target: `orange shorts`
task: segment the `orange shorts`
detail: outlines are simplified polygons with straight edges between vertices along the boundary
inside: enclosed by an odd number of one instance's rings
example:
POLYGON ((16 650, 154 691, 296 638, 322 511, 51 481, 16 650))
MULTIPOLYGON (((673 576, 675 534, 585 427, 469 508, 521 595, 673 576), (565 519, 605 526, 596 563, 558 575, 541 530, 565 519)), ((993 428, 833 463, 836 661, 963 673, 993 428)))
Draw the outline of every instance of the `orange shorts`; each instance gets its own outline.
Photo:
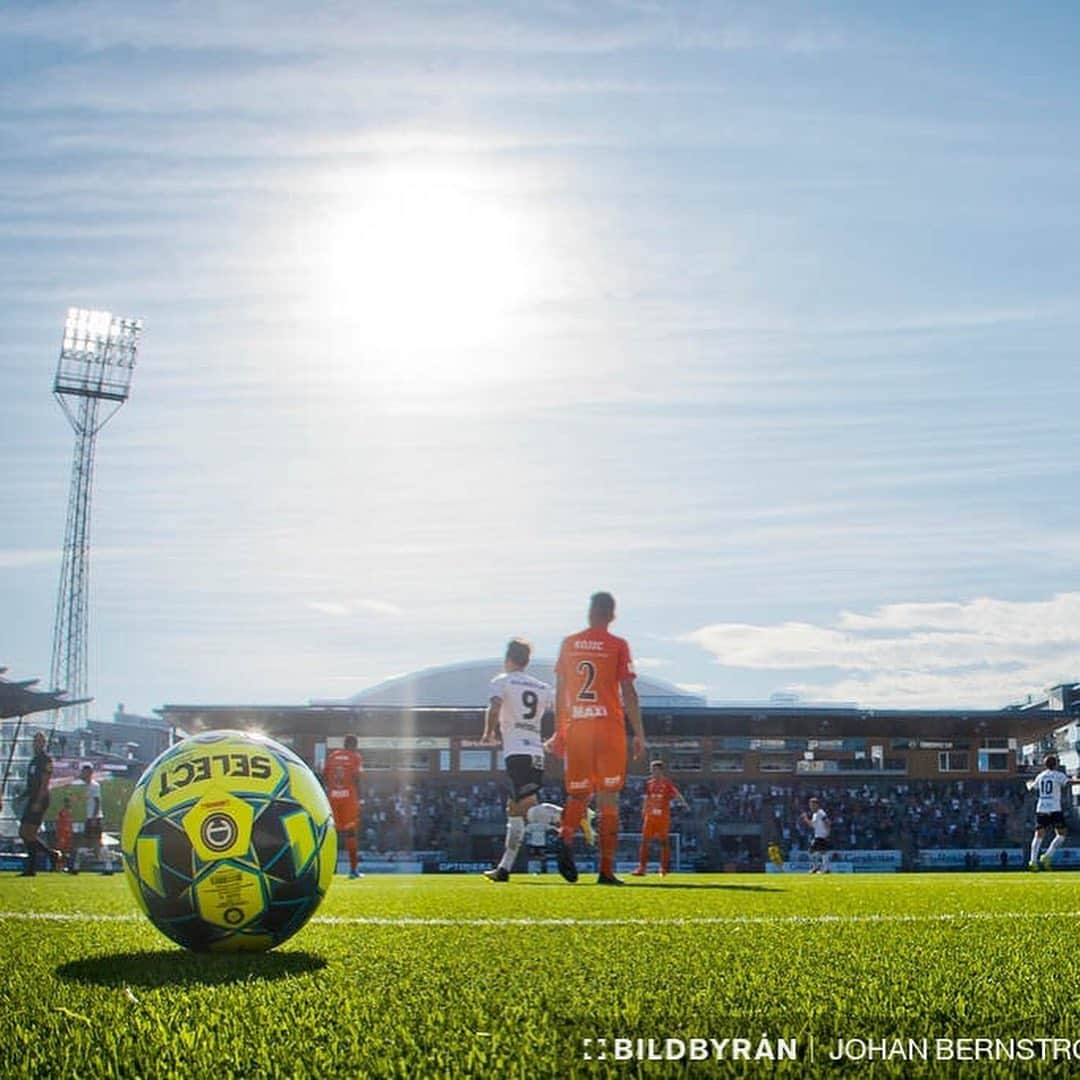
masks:
POLYGON ((670 819, 664 817, 650 816, 645 819, 643 826, 643 838, 648 839, 666 839, 670 831, 670 819))
POLYGON ((624 785, 627 765, 627 742, 624 722, 604 718, 576 720, 567 725, 565 736, 565 786, 568 794, 586 796, 596 792, 619 792, 624 785))
POLYGON ((359 803, 354 799, 346 799, 342 800, 332 799, 330 802, 336 829, 343 832, 355 830, 359 827, 360 811, 359 803))

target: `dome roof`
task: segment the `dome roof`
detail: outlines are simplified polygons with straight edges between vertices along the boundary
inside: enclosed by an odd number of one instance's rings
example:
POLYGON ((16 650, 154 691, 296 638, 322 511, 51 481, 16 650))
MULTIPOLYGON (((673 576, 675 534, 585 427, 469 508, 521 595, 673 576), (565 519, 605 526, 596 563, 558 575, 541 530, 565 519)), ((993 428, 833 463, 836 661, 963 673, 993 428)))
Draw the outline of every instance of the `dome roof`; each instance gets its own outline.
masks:
MULTIPOLYGON (((496 658, 429 668, 395 677, 361 691, 347 700, 347 704, 358 705, 400 707, 440 707, 483 708, 487 705, 489 684, 492 678, 503 671, 503 660, 496 658)), ((648 707, 702 706, 706 703, 703 697, 690 693, 662 680, 638 675, 636 683, 641 704, 648 707)), ((549 683, 554 683, 554 660, 533 659, 528 666, 529 673, 549 683)))

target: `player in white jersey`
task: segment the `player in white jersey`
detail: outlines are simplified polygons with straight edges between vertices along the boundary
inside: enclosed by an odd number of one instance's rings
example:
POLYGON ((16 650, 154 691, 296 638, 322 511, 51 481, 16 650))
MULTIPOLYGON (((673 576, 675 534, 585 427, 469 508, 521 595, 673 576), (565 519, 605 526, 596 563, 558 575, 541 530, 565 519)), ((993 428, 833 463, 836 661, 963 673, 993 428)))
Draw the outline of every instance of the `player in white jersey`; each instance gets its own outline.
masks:
MULTIPOLYGON (((490 881, 508 882, 511 869, 524 840, 526 824, 553 828, 561 824, 562 808, 554 804, 538 802, 538 794, 542 781, 544 751, 541 730, 542 717, 553 709, 554 696, 552 687, 524 671, 531 657, 531 647, 527 641, 515 638, 508 643, 504 663, 504 672, 491 680, 483 741, 493 745, 501 738, 504 762, 510 791, 507 804, 507 830, 504 851, 498 865, 484 874, 490 881)), ((583 819, 583 830, 590 841, 591 823, 583 819)))
POLYGON ((810 813, 802 813, 802 821, 812 832, 812 838, 809 850, 811 865, 810 873, 829 873, 830 843, 831 823, 827 814, 816 797, 811 797, 808 802, 810 813))
POLYGON ((103 820, 101 790, 100 783, 94 779, 93 765, 86 764, 81 767, 80 777, 86 788, 86 815, 81 845, 77 850, 73 872, 77 873, 81 868, 83 853, 89 849, 91 857, 100 861, 103 857, 103 820))
POLYGON ((1062 795, 1071 784, 1080 783, 1080 779, 1072 779, 1059 769, 1058 758, 1052 754, 1045 757, 1043 770, 1031 781, 1027 783, 1028 790, 1037 792, 1036 817, 1036 826, 1031 845, 1029 870, 1050 869, 1053 856, 1066 838, 1067 832, 1062 795), (1047 831, 1052 826, 1056 833, 1045 854, 1040 857, 1039 853, 1047 831))

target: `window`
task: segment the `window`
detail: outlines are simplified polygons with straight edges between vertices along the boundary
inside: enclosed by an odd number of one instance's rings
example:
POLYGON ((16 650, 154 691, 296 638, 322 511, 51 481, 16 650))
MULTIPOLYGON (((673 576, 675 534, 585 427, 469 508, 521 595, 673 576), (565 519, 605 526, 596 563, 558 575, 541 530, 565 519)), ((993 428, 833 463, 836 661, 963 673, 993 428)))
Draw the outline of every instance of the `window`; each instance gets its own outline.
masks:
POLYGON ((969 754, 965 751, 948 751, 939 753, 939 772, 965 772, 969 770, 969 754))
POLYGON ((394 766, 393 754, 389 751, 382 750, 376 751, 363 750, 364 762, 364 769, 365 773, 393 770, 394 766))
POLYGON ((430 754, 425 751, 398 751, 391 749, 363 750, 365 772, 386 771, 398 770, 403 771, 428 771, 430 767, 430 754))
POLYGON ((724 751, 714 751, 712 755, 711 768, 713 772, 735 773, 744 771, 744 762, 743 755, 724 751))
POLYGON ((702 770, 702 757, 700 749, 669 750, 667 757, 667 768, 674 772, 698 772, 702 770))
POLYGON ((983 772, 1007 772, 1009 768, 1009 761, 1010 753, 1006 750, 980 750, 978 754, 978 771, 983 772))
POLYGON ((752 740, 746 736, 725 736, 713 739, 713 745, 718 748, 730 751, 743 751, 751 749, 752 740))
POLYGON ((759 767, 761 772, 780 772, 789 773, 795 771, 795 761, 792 754, 765 754, 760 758, 759 767))
POLYGON ((670 739, 659 738, 648 740, 647 747, 648 754, 664 760, 668 769, 673 772, 701 772, 703 767, 702 740, 697 738, 689 739, 670 739))
POLYGON ((462 749, 459 753, 459 770, 463 772, 468 771, 477 771, 488 772, 492 770, 492 751, 488 750, 462 749))

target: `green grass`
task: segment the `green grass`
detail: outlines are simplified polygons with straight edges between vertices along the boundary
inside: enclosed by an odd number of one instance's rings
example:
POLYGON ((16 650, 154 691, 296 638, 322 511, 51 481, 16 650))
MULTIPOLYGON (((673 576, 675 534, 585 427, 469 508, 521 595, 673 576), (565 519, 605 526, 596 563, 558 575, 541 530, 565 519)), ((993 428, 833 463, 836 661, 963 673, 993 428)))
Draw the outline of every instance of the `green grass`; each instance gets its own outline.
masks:
MULTIPOLYGON (((866 1064, 829 1064, 826 1052, 836 1038, 1080 1037, 1073 982, 1080 874, 898 876, 684 876, 636 881, 621 890, 563 884, 558 877, 518 877, 503 886, 476 877, 338 878, 315 920, 282 948, 260 956, 196 956, 174 947, 137 913, 122 878, 41 874, 35 879, 0 878, 0 949, 4 1010, 0 1028, 0 1074, 46 1076, 532 1076, 766 1073, 761 1064, 624 1064, 583 1060, 584 1039, 726 1037, 798 1039, 803 1061, 779 1069, 791 1075, 870 1072, 866 1064), (815 1064, 807 1060, 810 1036, 815 1040, 815 1064)), ((895 1062, 876 1065, 872 1075, 946 1074, 956 1067, 895 1062)), ((964 1066, 969 1075, 1031 1075, 1032 1063, 964 1066)), ((1038 1067, 1040 1076, 1074 1071, 1068 1061, 1038 1067)))

